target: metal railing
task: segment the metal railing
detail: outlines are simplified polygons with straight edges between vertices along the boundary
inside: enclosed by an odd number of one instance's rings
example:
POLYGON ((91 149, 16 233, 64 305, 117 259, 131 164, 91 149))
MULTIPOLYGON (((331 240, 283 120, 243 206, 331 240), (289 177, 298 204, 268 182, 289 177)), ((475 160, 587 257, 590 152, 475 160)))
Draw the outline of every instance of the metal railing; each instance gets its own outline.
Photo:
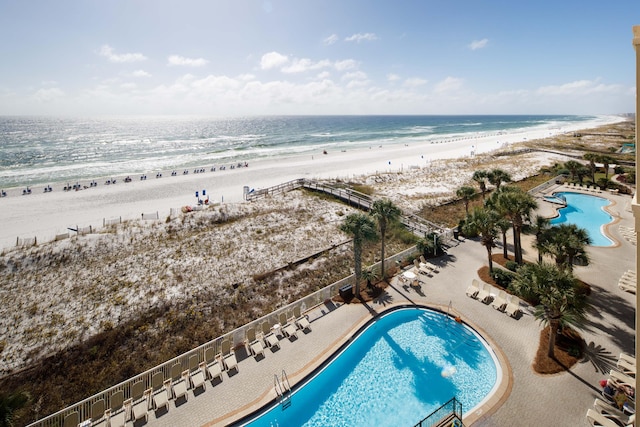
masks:
POLYGON ((414 426, 415 427, 430 427, 441 426, 445 422, 447 426, 452 425, 456 425, 460 427, 464 427, 462 420, 462 404, 454 397, 437 409, 414 426))
MULTIPOLYGON (((176 372, 173 366, 177 364, 181 367, 178 371, 197 369, 197 363, 194 363, 192 357, 197 356, 198 363, 204 361, 207 350, 213 348, 214 355, 222 352, 222 342, 229 339, 234 349, 244 347, 246 338, 246 331, 251 328, 258 329, 265 321, 272 325, 280 322, 280 313, 286 313, 290 318, 294 307, 300 306, 302 313, 308 312, 314 308, 328 301, 337 294, 340 287, 353 283, 354 275, 350 275, 319 290, 240 327, 187 352, 92 396, 46 417, 29 424, 28 427, 58 427, 62 425, 66 416, 73 412, 78 412, 81 421, 92 419, 92 407, 96 402, 103 400, 106 408, 110 408, 112 397, 118 392, 122 391, 125 399, 133 397, 133 385, 141 381, 144 389, 152 388, 152 378, 157 372, 162 372, 164 379, 172 379, 172 372, 176 372)), ((389 266, 396 261, 401 261, 416 254, 417 250, 414 246, 385 259, 385 265, 389 266)), ((367 268, 380 270, 380 261, 367 268)))

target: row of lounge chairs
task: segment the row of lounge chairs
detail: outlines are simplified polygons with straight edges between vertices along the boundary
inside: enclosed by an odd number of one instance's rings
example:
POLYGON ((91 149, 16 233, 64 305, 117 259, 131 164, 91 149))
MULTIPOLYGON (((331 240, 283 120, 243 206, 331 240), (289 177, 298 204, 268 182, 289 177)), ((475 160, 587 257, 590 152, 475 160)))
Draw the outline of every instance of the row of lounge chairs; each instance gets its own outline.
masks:
POLYGON ((277 335, 278 330, 281 331, 283 336, 290 338, 298 338, 298 331, 311 330, 309 321, 306 316, 301 314, 301 310, 299 306, 293 308, 293 314, 290 316, 283 312, 279 316, 279 324, 271 326, 267 320, 261 324, 261 335, 259 338, 255 328, 249 328, 246 333, 246 337, 245 342, 249 349, 250 353, 255 357, 261 356, 264 357, 264 351, 267 347, 271 348, 280 347, 279 339, 277 335))
POLYGON ((520 302, 518 298, 512 295, 507 294, 504 290, 500 290, 497 294, 492 294, 493 288, 488 284, 483 282, 481 285, 477 279, 473 279, 472 284, 467 288, 466 292, 467 296, 478 300, 486 304, 490 303, 492 307, 499 311, 502 311, 514 318, 516 318, 520 313, 520 302))
POLYGON ((636 294, 637 282, 636 272, 632 270, 628 270, 623 274, 619 280, 618 285, 620 289, 631 293, 636 294))
POLYGON ((414 258, 414 265, 413 272, 417 274, 422 274, 431 277, 435 273, 439 271, 436 265, 427 260, 421 255, 419 260, 414 258))
POLYGON ((606 383, 613 389, 617 389, 618 393, 623 393, 623 400, 618 400, 616 394, 609 393, 606 386, 602 393, 606 401, 596 398, 592 409, 588 409, 586 416, 589 425, 594 426, 608 427, 631 426, 635 425, 635 388, 636 358, 625 353, 621 353, 616 366, 623 371, 611 370, 609 377, 606 383), (628 396, 623 390, 632 390, 633 397, 628 396))
MULTIPOLYGON (((170 402, 181 400, 188 401, 189 390, 206 389, 207 380, 221 382, 225 371, 239 372, 238 361, 230 339, 225 339, 221 342, 219 353, 212 346, 204 351, 204 360, 200 362, 198 354, 191 355, 188 362, 189 368, 184 370, 180 361, 170 368, 170 378, 165 379, 163 372, 156 372, 151 378, 151 387, 146 390, 143 379, 131 385, 131 398, 124 400, 124 392, 120 390, 113 393, 109 399, 109 408, 106 408, 105 398, 92 403, 90 418, 81 422, 77 410, 66 415, 63 422, 63 427, 77 427, 81 425, 119 427, 124 427, 127 422, 136 422, 143 419, 147 422, 149 411, 169 411, 170 402)), ((279 318, 280 323, 278 328, 272 328, 267 321, 262 324, 262 336, 257 338, 255 328, 247 329, 245 345, 248 345, 250 354, 264 356, 264 344, 268 347, 279 347, 278 329, 287 337, 297 337, 299 330, 311 330, 309 321, 298 306, 293 311, 293 317, 289 318, 282 312, 279 318)))

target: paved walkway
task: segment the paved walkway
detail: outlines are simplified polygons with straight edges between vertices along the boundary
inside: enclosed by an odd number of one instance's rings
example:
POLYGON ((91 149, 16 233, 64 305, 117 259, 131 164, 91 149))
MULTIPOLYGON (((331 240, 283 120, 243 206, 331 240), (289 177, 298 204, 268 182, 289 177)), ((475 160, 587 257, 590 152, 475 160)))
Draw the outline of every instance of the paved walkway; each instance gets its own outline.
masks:
MULTIPOLYGON (((418 289, 402 286, 394 279, 387 295, 367 305, 322 305, 311 312, 312 332, 303 333, 293 342, 282 338, 280 350, 266 350, 264 359, 259 360, 239 354, 239 372, 213 385, 208 381, 206 391, 199 393, 189 392, 188 402, 171 402, 169 410, 162 414, 150 413, 148 426, 220 426, 228 424, 274 399, 273 385, 274 375, 286 370, 292 384, 304 377, 349 338, 352 333, 373 316, 397 304, 421 304, 445 308, 451 303, 453 309, 497 347, 497 354, 507 358, 502 367, 505 376, 498 395, 486 406, 465 418, 465 425, 484 426, 530 425, 586 425, 585 413, 600 393, 599 382, 614 365, 620 351, 634 353, 635 296, 621 291, 617 286, 618 279, 624 271, 635 268, 635 246, 628 242, 619 231, 619 227, 634 227, 630 209, 631 197, 598 193, 616 203, 610 210, 617 222, 608 228, 610 235, 620 243, 613 248, 590 248, 591 265, 575 268, 575 274, 592 286, 591 300, 595 309, 590 313, 586 330, 581 333, 588 344, 586 357, 568 372, 550 376, 541 376, 532 371, 531 366, 538 344, 541 326, 532 316, 530 308, 524 306, 523 315, 517 320, 465 295, 466 288, 477 275, 477 269, 486 263, 486 250, 476 241, 467 240, 449 250, 448 255, 435 261, 441 268, 418 289)), ((549 215, 552 210, 549 203, 540 201, 541 212, 549 215)), ((535 260, 538 254, 526 248, 525 258, 535 260)), ((417 414, 417 420, 428 414, 417 414)))

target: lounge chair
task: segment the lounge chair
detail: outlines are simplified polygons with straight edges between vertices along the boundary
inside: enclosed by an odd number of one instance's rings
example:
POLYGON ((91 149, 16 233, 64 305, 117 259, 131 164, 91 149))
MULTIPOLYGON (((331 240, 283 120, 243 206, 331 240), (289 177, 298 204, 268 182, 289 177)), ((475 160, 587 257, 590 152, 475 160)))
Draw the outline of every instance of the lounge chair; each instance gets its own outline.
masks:
POLYGON ((428 268, 432 271, 437 273, 439 270, 437 266, 431 262, 430 261, 426 261, 425 263, 427 267, 428 268))
MULTIPOLYGON (((610 419, 599 413, 593 409, 588 409, 586 416, 588 424, 594 427, 620 427, 619 423, 610 419)), ((634 424, 628 424, 628 426, 632 426, 634 424)))
POLYGON ((189 368, 190 372, 189 376, 192 389, 196 389, 202 387, 204 391, 206 388, 206 362, 199 363, 199 358, 197 354, 195 354, 189 357, 189 368))
POLYGON ((132 412, 131 416, 134 423, 139 420, 144 418, 146 423, 148 420, 148 416, 149 398, 154 390, 152 389, 144 390, 144 381, 138 381, 132 385, 131 392, 132 399, 131 412, 132 412))
POLYGON ((631 364, 624 360, 620 359, 619 359, 616 366, 620 371, 622 373, 630 377, 636 378, 636 368, 635 364, 631 364))
POLYGON ((219 360, 215 354, 214 348, 207 348, 205 351, 205 359, 206 369, 210 380, 212 381, 216 378, 219 378, 221 382, 223 378, 222 373, 222 368, 221 364, 219 360))
POLYGON ((636 366, 636 358, 626 353, 622 352, 621 352, 619 356, 619 360, 623 360, 628 363, 634 366, 636 366))
MULTIPOLYGON (((110 427, 124 427, 126 423, 126 410, 123 399, 124 395, 122 390, 112 393, 110 400, 110 409, 106 412, 108 412, 108 422, 110 427)), ((131 404, 131 399, 127 399, 127 403, 131 404)))
POLYGON ((189 371, 188 369, 181 372, 181 363, 176 363, 171 367, 172 380, 171 389, 174 401, 183 397, 188 401, 188 389, 190 384, 189 379, 189 371))
POLYGON ((298 304, 297 306, 295 306, 293 310, 295 321, 295 322, 301 330, 311 330, 310 325, 310 323, 306 315, 302 315, 301 312, 301 308, 298 304))
POLYGON ((153 409, 156 411, 163 408, 169 409, 169 399, 170 397, 169 392, 171 385, 171 379, 164 380, 164 376, 162 372, 156 372, 152 377, 152 385, 153 393, 152 397, 153 409))
POLYGON ((415 267, 418 271, 418 273, 423 274, 428 276, 431 275, 431 271, 427 268, 426 264, 421 263, 416 259, 414 259, 414 265, 415 267))
POLYGON ((280 349, 280 345, 279 340, 275 333, 271 330, 270 324, 266 321, 262 323, 263 338, 267 346, 272 348, 276 345, 280 349))
POLYGON ((236 372, 239 372, 239 368, 235 354, 232 348, 232 343, 228 339, 224 339, 221 344, 221 357, 224 365, 227 371, 232 370, 236 370, 236 372))
POLYGON ((294 323, 290 322, 285 312, 281 312, 279 315, 279 319, 282 331, 284 335, 290 338, 294 337, 298 338, 297 329, 294 323))
POLYGON ((73 411, 65 416, 63 424, 63 427, 77 427, 80 421, 79 414, 77 411, 73 411))
POLYGON ((629 376, 612 369, 610 372, 610 379, 616 387, 624 386, 629 387, 635 390, 635 379, 629 376))
POLYGON ((507 304, 507 295, 505 291, 501 290, 500 290, 496 298, 492 301, 491 306, 497 310, 500 311, 504 310, 507 304))
POLYGON ((508 295, 507 298, 507 303, 505 307, 504 311, 512 317, 515 318, 519 315, 520 311, 520 303, 518 298, 510 295, 508 295))
POLYGON ((264 358, 264 347, 262 342, 256 338, 256 333, 255 328, 249 328, 246 333, 246 341, 251 353, 255 357, 261 354, 264 358))
POLYGON ((472 298, 476 298, 476 297, 480 290, 480 285, 477 279, 472 279, 472 284, 468 287, 466 291, 466 295, 472 298))
POLYGON ((634 282, 624 281, 626 280, 621 279, 618 284, 619 288, 624 291, 636 294, 637 290, 637 284, 634 282))
POLYGON ((92 427, 107 426, 107 418, 105 412, 105 399, 100 399, 96 401, 91 405, 91 413, 90 424, 92 427))
POLYGON ((491 287, 488 283, 484 283, 483 282, 482 287, 478 293, 475 298, 480 301, 484 303, 488 303, 490 301, 491 297, 491 287))
POLYGON ((600 399, 596 398, 593 405, 595 410, 599 413, 607 418, 611 419, 615 419, 619 421, 623 424, 630 424, 633 420, 633 415, 629 416, 620 410, 616 407, 600 399))

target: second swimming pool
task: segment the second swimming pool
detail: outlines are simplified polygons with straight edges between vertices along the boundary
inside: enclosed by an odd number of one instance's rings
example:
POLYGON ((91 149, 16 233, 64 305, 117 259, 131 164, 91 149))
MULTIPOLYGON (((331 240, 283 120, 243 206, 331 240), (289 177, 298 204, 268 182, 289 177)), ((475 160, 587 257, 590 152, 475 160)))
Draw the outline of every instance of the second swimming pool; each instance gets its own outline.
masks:
POLYGON ((553 194, 556 196, 561 196, 567 201, 567 206, 558 210, 559 216, 551 220, 551 225, 556 225, 564 223, 574 224, 587 230, 593 246, 609 246, 613 245, 613 241, 604 234, 603 226, 611 222, 612 218, 603 208, 611 203, 609 200, 600 197, 572 192, 561 192, 553 194))
POLYGON ((462 404, 463 412, 468 413, 481 404, 497 386, 500 369, 496 356, 486 342, 468 326, 455 322, 450 316, 431 310, 415 308, 406 308, 393 311, 374 321, 325 367, 293 391, 290 407, 285 409, 276 404, 245 425, 253 427, 298 426, 412 426, 455 396, 462 404))

